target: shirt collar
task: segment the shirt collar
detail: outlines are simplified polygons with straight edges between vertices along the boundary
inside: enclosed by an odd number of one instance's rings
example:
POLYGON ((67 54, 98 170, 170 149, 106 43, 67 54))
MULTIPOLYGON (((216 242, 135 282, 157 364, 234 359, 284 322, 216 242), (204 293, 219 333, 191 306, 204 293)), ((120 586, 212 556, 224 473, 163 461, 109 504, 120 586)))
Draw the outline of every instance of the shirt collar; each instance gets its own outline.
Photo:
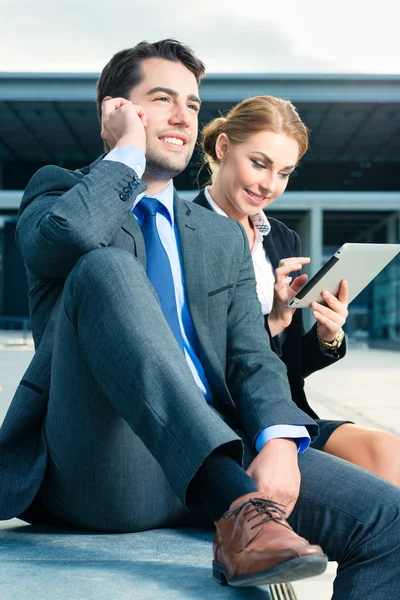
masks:
MULTIPOLYGON (((255 215, 250 217, 254 225, 263 238, 268 235, 271 229, 271 226, 268 220, 264 211, 261 211, 255 215)), ((207 186, 204 190, 205 197, 215 212, 221 215, 226 217, 228 216, 215 202, 212 198, 207 186)))
MULTIPOLYGON (((174 226, 174 208, 173 210, 174 193, 173 180, 171 179, 168 185, 162 190, 153 196, 150 196, 157 199, 166 209, 168 213, 172 226, 174 226)), ((148 194, 142 193, 136 197, 133 207, 132 211, 144 196, 148 194)))

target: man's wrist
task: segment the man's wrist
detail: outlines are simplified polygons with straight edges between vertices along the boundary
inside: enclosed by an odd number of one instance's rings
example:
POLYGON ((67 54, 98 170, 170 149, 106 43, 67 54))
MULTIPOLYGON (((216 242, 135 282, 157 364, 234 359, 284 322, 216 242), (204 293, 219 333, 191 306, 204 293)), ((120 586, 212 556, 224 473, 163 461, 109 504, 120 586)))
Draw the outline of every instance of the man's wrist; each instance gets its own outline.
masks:
POLYGON ((261 454, 267 447, 271 448, 274 447, 291 451, 296 455, 298 454, 298 448, 296 440, 291 438, 273 438, 265 443, 263 447, 260 452, 261 454))
POLYGON ((135 147, 139 149, 145 154, 146 150, 145 143, 144 145, 142 141, 140 141, 134 136, 129 135, 125 135, 120 138, 115 144, 115 148, 120 147, 135 147))
POLYGON ((108 153, 103 159, 114 162, 119 162, 133 169, 138 177, 142 178, 144 171, 145 173, 146 161, 145 156, 141 149, 137 147, 131 147, 126 146, 122 147, 115 148, 108 153))

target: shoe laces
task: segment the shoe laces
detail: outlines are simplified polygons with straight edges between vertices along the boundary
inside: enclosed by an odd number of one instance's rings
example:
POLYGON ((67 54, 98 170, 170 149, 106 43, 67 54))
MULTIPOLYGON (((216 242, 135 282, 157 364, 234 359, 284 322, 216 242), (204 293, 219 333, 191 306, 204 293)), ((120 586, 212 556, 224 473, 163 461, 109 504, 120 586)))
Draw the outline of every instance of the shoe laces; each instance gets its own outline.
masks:
POLYGON ((284 525, 290 529, 290 525, 284 520, 285 514, 284 505, 264 498, 252 498, 240 504, 232 510, 226 512, 222 518, 227 519, 233 517, 239 517, 236 522, 233 534, 234 535, 237 525, 241 517, 245 514, 248 522, 258 518, 258 521, 249 528, 254 529, 269 521, 274 521, 280 524, 284 525))

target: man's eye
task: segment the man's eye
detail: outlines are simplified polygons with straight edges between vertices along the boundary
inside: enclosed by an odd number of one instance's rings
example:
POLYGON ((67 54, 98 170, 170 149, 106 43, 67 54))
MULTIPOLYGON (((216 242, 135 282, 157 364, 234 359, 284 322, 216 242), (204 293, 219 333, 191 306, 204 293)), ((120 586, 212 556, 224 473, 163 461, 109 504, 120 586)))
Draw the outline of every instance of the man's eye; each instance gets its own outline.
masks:
POLYGON ((155 99, 158 101, 163 101, 167 102, 169 101, 168 97, 160 97, 155 99))
POLYGON ((192 104, 188 105, 188 107, 196 112, 199 112, 200 109, 198 105, 195 105, 192 104))

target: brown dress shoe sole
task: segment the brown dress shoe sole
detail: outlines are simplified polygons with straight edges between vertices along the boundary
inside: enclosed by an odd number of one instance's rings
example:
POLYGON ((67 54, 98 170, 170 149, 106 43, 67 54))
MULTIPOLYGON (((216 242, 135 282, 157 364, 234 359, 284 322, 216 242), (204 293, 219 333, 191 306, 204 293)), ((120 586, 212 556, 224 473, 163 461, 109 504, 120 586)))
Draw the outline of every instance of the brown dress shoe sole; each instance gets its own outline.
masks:
POLYGON ((286 583, 319 575, 323 573, 326 569, 328 561, 327 555, 322 554, 306 556, 296 558, 279 565, 269 570, 236 578, 231 578, 223 565, 213 561, 213 577, 219 584, 239 587, 246 587, 266 585, 277 583, 286 583))

